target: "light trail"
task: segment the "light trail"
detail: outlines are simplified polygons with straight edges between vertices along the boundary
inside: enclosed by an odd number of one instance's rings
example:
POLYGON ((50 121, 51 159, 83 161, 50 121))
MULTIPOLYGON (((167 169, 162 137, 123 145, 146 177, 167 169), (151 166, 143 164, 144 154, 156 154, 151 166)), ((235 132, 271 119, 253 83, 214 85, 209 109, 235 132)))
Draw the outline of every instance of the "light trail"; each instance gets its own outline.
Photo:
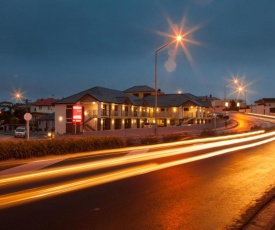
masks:
POLYGON ((122 179, 144 173, 146 172, 144 169, 149 166, 144 165, 144 166, 133 167, 128 169, 119 170, 111 173, 108 173, 97 176, 93 176, 86 179, 80 180, 76 180, 69 182, 61 183, 53 185, 36 188, 24 191, 6 195, 1 196, 0 201, 0 209, 1 209, 37 200, 48 197, 47 198, 61 194, 78 190, 110 182, 122 179))
POLYGON ((136 167, 132 167, 103 174, 95 176, 92 176, 82 180, 75 180, 70 182, 66 182, 42 187, 24 191, 2 196, 1 195, 0 202, 0 209, 1 209, 33 201, 54 196, 59 195, 70 192, 111 182, 123 179, 130 177, 148 173, 159 170, 196 161, 221 155, 227 153, 235 151, 253 147, 261 145, 275 140, 275 137, 269 137, 271 138, 254 143, 244 145, 216 151, 197 156, 191 157, 184 159, 161 164, 149 164, 136 167))
POLYGON ((123 156, 125 157, 114 158, 87 163, 70 166, 66 166, 55 169, 48 169, 37 172, 32 174, 28 173, 6 177, 0 179, 0 185, 15 183, 21 183, 29 181, 39 180, 46 179, 52 177, 68 175, 83 172, 89 170, 94 170, 126 164, 134 163, 151 160, 172 156, 194 152, 196 151, 209 149, 211 148, 222 147, 249 141, 255 141, 259 139, 266 138, 270 137, 275 135, 275 132, 271 132, 269 133, 265 133, 255 136, 223 141, 209 143, 191 146, 181 147, 171 149, 161 150, 154 152, 140 153, 142 154, 123 156))

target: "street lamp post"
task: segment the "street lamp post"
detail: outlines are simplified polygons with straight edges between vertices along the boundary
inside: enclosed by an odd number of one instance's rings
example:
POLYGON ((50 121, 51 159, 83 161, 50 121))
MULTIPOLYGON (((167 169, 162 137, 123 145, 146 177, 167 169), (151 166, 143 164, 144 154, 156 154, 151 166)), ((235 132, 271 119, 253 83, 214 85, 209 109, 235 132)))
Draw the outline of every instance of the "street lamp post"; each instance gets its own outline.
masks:
POLYGON ((181 41, 182 40, 182 36, 178 35, 175 39, 167 43, 161 47, 156 50, 155 53, 155 104, 154 108, 155 122, 155 135, 157 134, 158 118, 157 113, 158 97, 158 81, 157 64, 157 56, 159 51, 163 50, 163 49, 177 41, 181 41))
POLYGON ((32 118, 32 115, 29 113, 28 108, 28 103, 32 100, 26 99, 28 98, 24 99, 21 99, 21 97, 22 97, 20 93, 18 93, 14 96, 18 99, 20 99, 25 102, 26 106, 26 113, 24 114, 24 118, 26 121, 26 128, 27 140, 29 140, 29 132, 30 134, 29 127, 29 122, 32 118))
MULTIPOLYGON (((236 78, 235 80, 225 84, 224 87, 224 105, 226 108, 226 87, 229 85, 234 83, 235 84, 239 83, 238 82, 238 81, 236 78)), ((226 109, 225 112, 226 114, 226 109)))

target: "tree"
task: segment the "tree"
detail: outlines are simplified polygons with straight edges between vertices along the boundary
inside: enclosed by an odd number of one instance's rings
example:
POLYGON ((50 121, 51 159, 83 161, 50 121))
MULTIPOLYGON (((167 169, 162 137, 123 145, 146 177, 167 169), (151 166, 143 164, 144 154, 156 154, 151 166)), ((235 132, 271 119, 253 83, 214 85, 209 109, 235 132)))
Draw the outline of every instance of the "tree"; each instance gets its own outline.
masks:
POLYGON ((236 100, 231 100, 230 104, 230 108, 231 108, 235 109, 237 106, 236 102, 234 101, 236 100))

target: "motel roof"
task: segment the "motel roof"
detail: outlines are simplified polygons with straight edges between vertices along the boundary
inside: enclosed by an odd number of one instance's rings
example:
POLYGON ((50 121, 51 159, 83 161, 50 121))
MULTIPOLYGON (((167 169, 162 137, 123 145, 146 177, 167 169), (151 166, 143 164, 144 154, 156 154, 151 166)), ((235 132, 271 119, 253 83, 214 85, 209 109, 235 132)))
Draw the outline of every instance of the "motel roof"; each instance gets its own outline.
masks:
MULTIPOLYGON (((124 93, 129 90, 123 92, 118 90, 110 89, 102 87, 94 87, 89 89, 57 101, 53 104, 75 104, 80 101, 86 101, 87 97, 91 97, 96 101, 109 103, 120 104, 130 103, 133 105, 140 106, 145 104, 152 107, 155 105, 155 96, 153 95, 148 96, 142 99, 130 94, 124 93)), ((189 93, 184 94, 162 94, 158 95, 158 107, 178 107, 184 105, 190 104, 205 107, 211 107, 211 101, 205 101, 201 98, 189 93)), ((129 89, 136 88, 133 87, 129 89)), ((137 86, 137 88, 141 86, 137 86)))

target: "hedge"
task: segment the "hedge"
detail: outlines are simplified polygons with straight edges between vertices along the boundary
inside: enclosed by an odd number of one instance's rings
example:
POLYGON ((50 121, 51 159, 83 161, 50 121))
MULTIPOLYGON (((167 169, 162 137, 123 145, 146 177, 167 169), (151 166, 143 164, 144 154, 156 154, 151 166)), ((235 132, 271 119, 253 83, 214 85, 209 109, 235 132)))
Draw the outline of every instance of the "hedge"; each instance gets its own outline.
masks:
POLYGON ((125 140, 121 137, 86 137, 84 138, 75 139, 71 138, 54 139, 46 140, 36 140, 6 141, 0 142, 0 160, 11 159, 11 158, 18 159, 24 159, 34 157, 38 157, 50 155, 60 155, 69 153, 73 153, 90 151, 107 149, 120 148, 126 146, 125 140))
POLYGON ((28 140, 6 141, 0 142, 0 160, 11 159, 24 159, 34 157, 41 157, 49 155, 61 155, 71 153, 75 153, 92 151, 99 150, 121 148, 127 146, 148 145, 166 142, 179 141, 187 136, 179 133, 174 133, 161 136, 155 136, 129 137, 125 138, 117 136, 113 137, 94 137, 72 138, 62 138, 39 140, 28 140))

